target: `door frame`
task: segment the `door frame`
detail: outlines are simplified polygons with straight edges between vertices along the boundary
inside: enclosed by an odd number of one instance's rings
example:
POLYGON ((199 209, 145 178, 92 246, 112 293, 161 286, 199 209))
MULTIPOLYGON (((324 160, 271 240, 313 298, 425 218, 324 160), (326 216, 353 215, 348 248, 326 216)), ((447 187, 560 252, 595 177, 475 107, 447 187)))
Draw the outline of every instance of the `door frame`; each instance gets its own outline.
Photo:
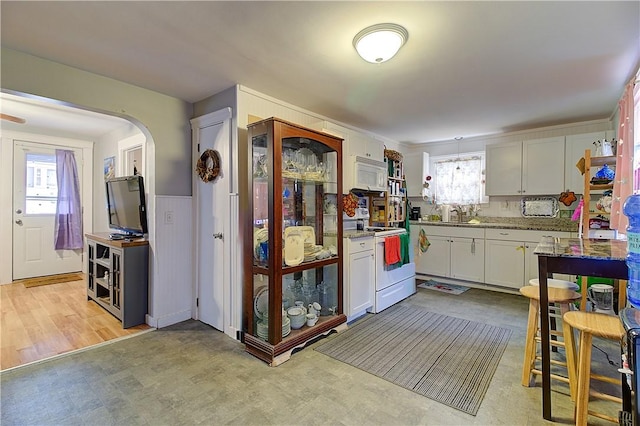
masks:
POLYGON ((125 176, 132 175, 132 166, 129 162, 129 153, 139 150, 141 150, 141 163, 138 167, 139 174, 145 177, 146 157, 146 136, 140 132, 140 133, 126 138, 118 142, 118 149, 120 161, 116 170, 116 176, 125 176))
MULTIPOLYGON (((229 186, 226 190, 229 195, 228 215, 225 219, 223 232, 225 244, 223 246, 223 255, 225 259, 222 277, 223 289, 223 332, 233 339, 237 339, 237 335, 242 325, 237 325, 235 319, 240 316, 242 307, 241 294, 238 290, 236 273, 232 265, 237 255, 239 238, 238 203, 238 194, 232 192, 233 175, 237 172, 233 158, 233 130, 232 111, 229 107, 191 119, 192 137, 192 150, 195 158, 198 153, 197 146, 200 135, 200 129, 226 122, 226 126, 229 130, 228 139, 228 158, 221 160, 229 162, 228 173, 229 186)), ((198 210, 199 194, 197 182, 198 177, 194 175, 192 183, 193 229, 193 266, 194 276, 193 285, 192 318, 199 320, 200 314, 197 300, 200 292, 199 262, 206 259, 200 259, 201 254, 197 250, 201 233, 197 226, 201 212, 198 210)))
MULTIPOLYGON (((14 145, 16 141, 23 141, 42 145, 60 147, 69 147, 82 150, 83 156, 83 168, 82 177, 83 185, 81 197, 83 201, 83 229, 93 229, 93 199, 92 195, 93 187, 93 142, 83 140, 36 134, 25 132, 3 131, 0 142, 0 190, 0 253, 11 253, 0 262, 0 285, 12 283, 13 271, 13 177, 14 145)), ((82 271, 86 274, 86 264, 82 261, 82 271)))

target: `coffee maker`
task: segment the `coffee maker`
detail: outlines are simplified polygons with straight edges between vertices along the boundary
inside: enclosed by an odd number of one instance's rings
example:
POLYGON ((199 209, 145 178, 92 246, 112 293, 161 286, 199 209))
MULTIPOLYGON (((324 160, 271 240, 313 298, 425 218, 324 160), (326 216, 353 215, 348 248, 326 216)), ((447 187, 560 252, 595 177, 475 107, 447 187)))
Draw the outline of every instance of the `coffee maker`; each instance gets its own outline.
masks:
POLYGON ((413 206, 415 207, 411 207, 410 214, 410 220, 419 220, 421 216, 421 207, 419 206, 413 206))

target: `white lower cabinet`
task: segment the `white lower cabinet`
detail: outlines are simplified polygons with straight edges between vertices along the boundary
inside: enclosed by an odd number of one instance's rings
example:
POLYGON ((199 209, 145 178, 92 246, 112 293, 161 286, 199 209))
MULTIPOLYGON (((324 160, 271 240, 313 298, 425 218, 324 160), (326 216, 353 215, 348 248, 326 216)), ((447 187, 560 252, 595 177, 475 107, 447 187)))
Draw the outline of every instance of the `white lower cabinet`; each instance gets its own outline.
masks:
POLYGON ((428 250, 421 254, 419 247, 416 251, 415 260, 417 274, 441 276, 448 277, 450 274, 450 248, 449 237, 437 236, 430 235, 427 230, 427 234, 430 244, 428 250))
POLYGON ((344 251, 346 262, 344 266, 344 309, 348 322, 366 313, 367 309, 373 306, 373 301, 375 290, 375 286, 374 237, 365 237, 353 239, 344 238, 344 251))
POLYGON ((451 237, 451 278, 469 281, 483 282, 485 277, 485 243, 483 235, 476 238, 451 237))
POLYGON ((416 274, 445 277, 468 281, 483 282, 484 278, 485 259, 484 228, 453 227, 420 225, 411 225, 411 239, 415 254, 416 274), (424 229, 430 244, 427 252, 421 253, 418 245, 420 228, 424 229))
POLYGON ((486 253, 485 262, 485 283, 507 287, 518 288, 522 287, 524 279, 525 261, 525 257, 524 242, 516 241, 509 241, 490 239, 485 240, 486 253))
MULTIPOLYGON (((485 282, 489 284, 518 289, 527 284, 531 278, 538 278, 538 261, 534 251, 537 245, 543 236, 569 238, 571 234, 567 232, 557 232, 499 229, 487 229, 485 244, 486 253, 485 260, 485 282)), ((557 276, 554 278, 565 279, 571 279, 566 276, 557 276)))

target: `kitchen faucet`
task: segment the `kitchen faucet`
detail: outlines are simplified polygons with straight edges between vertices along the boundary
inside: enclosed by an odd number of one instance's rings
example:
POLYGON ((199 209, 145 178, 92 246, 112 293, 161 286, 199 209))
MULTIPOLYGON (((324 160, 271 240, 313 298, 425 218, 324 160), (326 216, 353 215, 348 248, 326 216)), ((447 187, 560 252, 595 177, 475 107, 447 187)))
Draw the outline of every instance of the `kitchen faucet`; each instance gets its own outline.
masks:
POLYGON ((458 222, 462 222, 463 218, 463 216, 465 213, 465 207, 461 205, 454 205, 452 208, 452 210, 456 212, 458 220, 458 222))

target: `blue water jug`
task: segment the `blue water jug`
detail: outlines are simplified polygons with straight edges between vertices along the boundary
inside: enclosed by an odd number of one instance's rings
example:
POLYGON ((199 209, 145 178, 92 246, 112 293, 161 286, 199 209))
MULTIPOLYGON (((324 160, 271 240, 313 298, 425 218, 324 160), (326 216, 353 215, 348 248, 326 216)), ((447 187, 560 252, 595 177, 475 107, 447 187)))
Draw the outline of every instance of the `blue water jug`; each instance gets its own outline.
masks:
POLYGON ((628 302, 634 307, 640 309, 640 195, 634 194, 627 198, 623 206, 623 212, 628 217, 629 223, 627 230, 627 256, 626 263, 628 267, 628 273, 627 296, 628 302))

